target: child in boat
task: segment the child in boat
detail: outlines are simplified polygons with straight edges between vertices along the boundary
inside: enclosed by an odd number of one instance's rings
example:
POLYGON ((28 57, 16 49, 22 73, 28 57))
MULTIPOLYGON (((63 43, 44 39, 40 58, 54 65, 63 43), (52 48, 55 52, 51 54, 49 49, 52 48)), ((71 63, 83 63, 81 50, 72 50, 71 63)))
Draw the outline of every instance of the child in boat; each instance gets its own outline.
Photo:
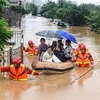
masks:
POLYGON ((42 61, 45 62, 62 62, 54 55, 53 48, 51 45, 50 48, 49 46, 47 50, 43 55, 42 61))

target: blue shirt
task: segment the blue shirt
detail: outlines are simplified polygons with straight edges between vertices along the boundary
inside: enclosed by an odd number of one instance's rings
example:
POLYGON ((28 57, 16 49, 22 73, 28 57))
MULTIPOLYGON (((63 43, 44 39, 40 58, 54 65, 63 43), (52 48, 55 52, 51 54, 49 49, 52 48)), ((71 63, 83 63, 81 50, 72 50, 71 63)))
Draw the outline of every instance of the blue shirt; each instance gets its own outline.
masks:
POLYGON ((38 47, 38 52, 40 55, 43 51, 44 53, 48 48, 47 44, 41 45, 41 43, 38 47))

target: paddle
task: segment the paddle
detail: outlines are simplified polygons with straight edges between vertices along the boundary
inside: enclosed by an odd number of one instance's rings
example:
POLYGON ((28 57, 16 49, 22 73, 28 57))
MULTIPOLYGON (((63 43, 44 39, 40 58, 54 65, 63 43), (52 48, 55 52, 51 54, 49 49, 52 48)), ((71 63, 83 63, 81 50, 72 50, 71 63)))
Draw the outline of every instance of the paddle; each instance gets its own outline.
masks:
POLYGON ((90 67, 77 78, 75 79, 78 80, 81 78, 94 68, 94 67, 95 66, 100 62, 99 60, 94 66, 91 67, 90 67))

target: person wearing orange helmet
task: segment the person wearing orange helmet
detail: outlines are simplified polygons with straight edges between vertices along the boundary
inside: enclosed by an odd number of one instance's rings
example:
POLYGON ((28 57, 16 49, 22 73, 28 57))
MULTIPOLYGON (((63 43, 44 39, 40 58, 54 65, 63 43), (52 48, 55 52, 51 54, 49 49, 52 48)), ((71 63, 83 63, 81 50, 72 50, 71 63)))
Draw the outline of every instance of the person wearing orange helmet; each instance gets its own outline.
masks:
POLYGON ((23 49, 25 52, 28 52, 28 55, 33 56, 33 55, 37 55, 38 53, 38 47, 34 44, 32 40, 29 40, 28 42, 28 46, 26 50, 24 46, 23 49))
POLYGON ((80 49, 81 45, 85 45, 82 43, 79 44, 77 49, 73 49, 73 53, 76 57, 80 52, 80 49))
POLYGON ((86 46, 85 45, 81 45, 80 48, 81 53, 80 53, 77 55, 76 64, 80 66, 81 67, 87 67, 94 64, 94 61, 91 54, 92 53, 86 52, 86 46))
POLYGON ((28 68, 23 64, 21 64, 21 59, 20 58, 16 58, 13 60, 13 64, 11 65, 2 67, 1 65, 0 70, 0 72, 8 72, 9 77, 10 79, 19 80, 27 80, 28 78, 28 74, 37 75, 41 74, 39 73, 41 72, 37 72, 34 70, 32 70, 28 68))

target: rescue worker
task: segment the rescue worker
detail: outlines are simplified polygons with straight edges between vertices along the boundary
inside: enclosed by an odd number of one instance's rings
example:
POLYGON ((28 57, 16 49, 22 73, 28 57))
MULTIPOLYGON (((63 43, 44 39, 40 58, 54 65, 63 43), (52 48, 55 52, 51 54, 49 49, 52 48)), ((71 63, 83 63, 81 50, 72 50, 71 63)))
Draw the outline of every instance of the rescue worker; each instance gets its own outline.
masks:
MULTIPOLYGON (((81 50, 80 49, 82 45, 83 45, 85 44, 81 43, 77 46, 79 47, 73 51, 73 54, 77 55, 76 56, 81 53, 81 50)), ((88 48, 86 48, 86 52, 88 52, 88 48)))
POLYGON ((32 70, 28 68, 23 64, 21 64, 21 59, 20 58, 16 58, 13 60, 13 64, 5 67, 0 67, 0 72, 8 72, 9 77, 10 79, 19 80, 27 80, 28 78, 28 74, 37 75, 41 74, 41 72, 37 72, 34 70, 32 70))
POLYGON ((85 45, 82 43, 81 42, 78 46, 78 48, 74 49, 73 47, 73 50, 72 61, 75 62, 77 57, 77 55, 81 53, 80 49, 81 45, 85 45))
POLYGON ((94 64, 94 61, 91 54, 88 52, 86 52, 86 46, 85 45, 81 45, 80 50, 82 52, 77 55, 76 64, 80 66, 81 67, 87 67, 94 64))
POLYGON ((24 52, 28 52, 28 55, 33 56, 33 55, 37 55, 38 53, 38 47, 33 43, 34 42, 30 40, 29 42, 28 40, 28 46, 26 50, 24 46, 23 49, 24 50, 26 51, 24 52))
POLYGON ((81 45, 85 45, 82 43, 79 44, 77 49, 74 49, 73 54, 77 55, 81 52, 80 49, 81 45))

